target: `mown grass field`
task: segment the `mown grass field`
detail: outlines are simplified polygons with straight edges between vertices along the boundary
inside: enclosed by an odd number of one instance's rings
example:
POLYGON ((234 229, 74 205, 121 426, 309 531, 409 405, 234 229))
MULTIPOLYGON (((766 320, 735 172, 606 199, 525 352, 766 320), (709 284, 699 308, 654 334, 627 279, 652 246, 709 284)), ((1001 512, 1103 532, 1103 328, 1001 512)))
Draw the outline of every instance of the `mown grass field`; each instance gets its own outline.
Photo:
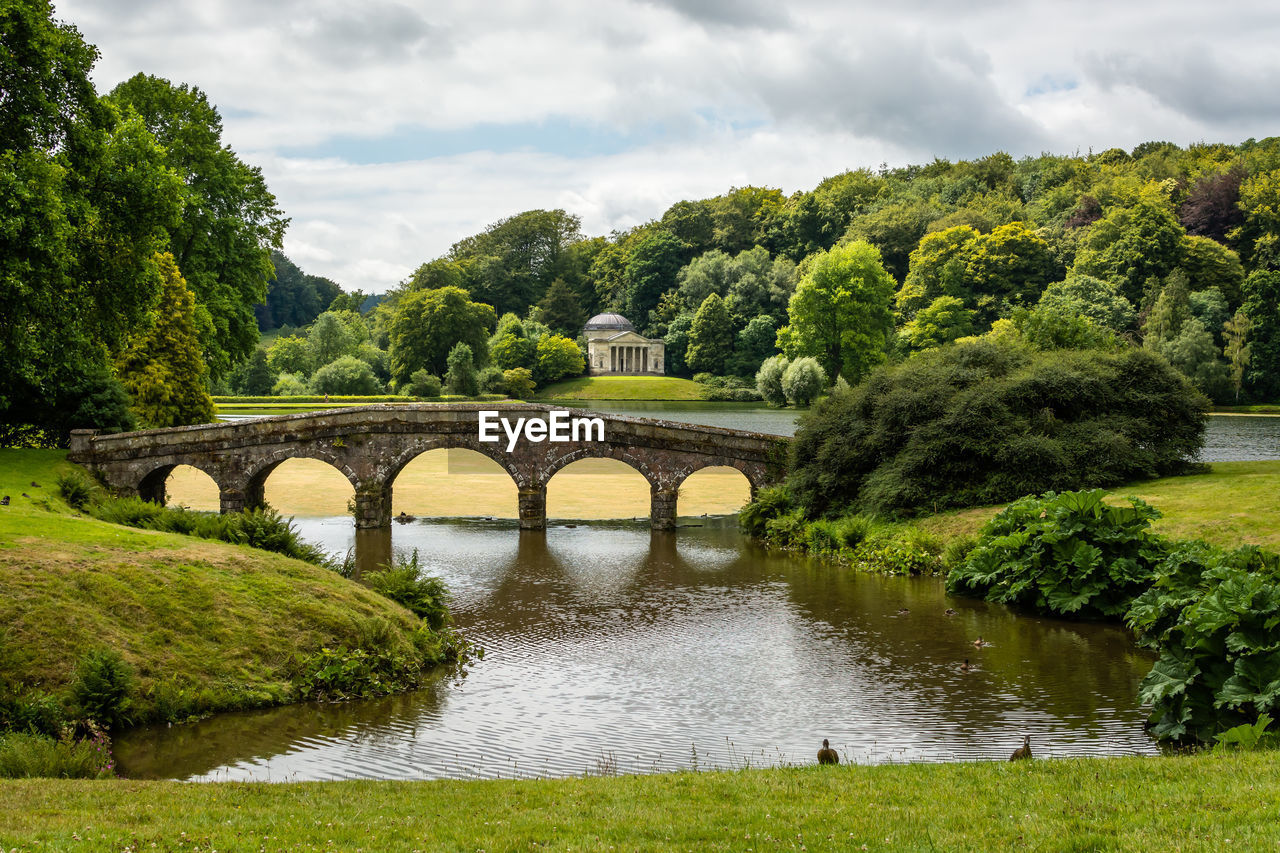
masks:
POLYGON ((528 781, 352 782, 276 784, 27 781, 0 782, 0 837, 7 850, 209 850, 476 851, 554 850, 733 851, 789 850, 962 851, 1274 851, 1280 839, 1280 754, 1264 753, 1181 757, 822 767, 528 781))
POLYGON ((419 621, 397 604, 327 569, 251 548, 113 525, 73 514, 56 496, 55 476, 64 459, 63 452, 0 450, 0 494, 10 495, 11 505, 0 508, 0 652, 5 676, 31 690, 56 691, 66 684, 77 661, 89 650, 105 647, 119 650, 138 673, 142 703, 162 683, 204 695, 204 704, 215 708, 273 704, 288 696, 287 666, 295 654, 312 652, 323 645, 357 639, 362 622, 379 618, 406 635, 419 621))
POLYGON ((540 402, 565 403, 576 401, 693 401, 705 399, 705 388, 692 380, 675 377, 622 376, 588 376, 567 380, 549 385, 537 393, 536 400, 540 402))

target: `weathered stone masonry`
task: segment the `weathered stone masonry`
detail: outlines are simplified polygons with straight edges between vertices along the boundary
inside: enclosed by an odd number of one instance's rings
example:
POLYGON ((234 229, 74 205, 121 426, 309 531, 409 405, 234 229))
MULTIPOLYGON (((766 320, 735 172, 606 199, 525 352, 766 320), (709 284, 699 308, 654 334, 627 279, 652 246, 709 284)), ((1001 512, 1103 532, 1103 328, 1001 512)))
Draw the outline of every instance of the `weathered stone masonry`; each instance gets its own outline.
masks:
POLYGON ((73 431, 69 459, 99 472, 112 488, 163 503, 166 478, 175 466, 186 464, 204 470, 218 485, 223 513, 262 505, 266 478, 281 462, 295 457, 323 460, 343 473, 354 486, 356 527, 364 529, 390 526, 392 489, 396 477, 407 463, 424 452, 444 448, 469 448, 493 459, 512 477, 518 487, 520 527, 543 530, 546 522, 546 484, 558 470, 582 458, 616 458, 632 466, 648 479, 651 489, 651 524, 654 529, 674 528, 680 484, 693 472, 708 466, 730 466, 743 472, 753 491, 784 477, 787 439, 758 433, 574 410, 573 417, 601 417, 605 423, 605 440, 556 443, 520 440, 510 453, 505 439, 496 443, 478 441, 478 411, 495 409, 503 418, 546 418, 553 407, 529 403, 467 404, 375 405, 227 423, 106 435, 87 430, 73 431))

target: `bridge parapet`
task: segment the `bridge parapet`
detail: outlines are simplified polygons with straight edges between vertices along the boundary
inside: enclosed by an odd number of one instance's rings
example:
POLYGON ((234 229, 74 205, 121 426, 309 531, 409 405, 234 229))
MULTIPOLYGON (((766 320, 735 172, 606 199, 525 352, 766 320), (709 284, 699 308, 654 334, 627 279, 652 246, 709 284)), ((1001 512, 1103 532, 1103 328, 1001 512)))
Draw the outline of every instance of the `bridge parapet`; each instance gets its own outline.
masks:
POLYGON ((75 430, 68 458, 98 471, 116 489, 164 502, 164 482, 175 466, 187 464, 205 471, 218 484, 223 512, 262 504, 265 479, 277 465, 290 458, 319 458, 342 472, 354 487, 357 528, 375 528, 390 525, 392 486, 401 469, 421 453, 440 448, 471 448, 494 460, 510 475, 518 488, 521 527, 538 530, 545 526, 546 484, 559 469, 582 458, 614 458, 628 463, 648 479, 651 489, 651 523, 657 529, 673 528, 680 484, 694 471, 711 466, 730 466, 742 472, 754 490, 784 477, 788 440, 782 437, 730 429, 569 409, 569 418, 600 418, 604 426, 604 440, 534 441, 521 437, 510 450, 501 429, 498 443, 479 440, 479 412, 497 412, 498 418, 548 420, 560 408, 542 404, 502 402, 495 404, 383 404, 223 423, 107 435, 75 430))

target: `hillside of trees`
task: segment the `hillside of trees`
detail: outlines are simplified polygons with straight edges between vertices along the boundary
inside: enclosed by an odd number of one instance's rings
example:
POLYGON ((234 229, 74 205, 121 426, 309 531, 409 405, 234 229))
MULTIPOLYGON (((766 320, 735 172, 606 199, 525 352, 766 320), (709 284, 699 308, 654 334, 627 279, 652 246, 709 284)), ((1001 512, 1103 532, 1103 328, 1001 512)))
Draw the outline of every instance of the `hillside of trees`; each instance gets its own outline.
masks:
POLYGON ((496 311, 530 318, 572 336, 586 317, 603 310, 623 313, 646 335, 665 338, 670 372, 755 375, 765 358, 815 356, 828 378, 856 383, 875 364, 1013 324, 1031 334, 1106 337, 1160 353, 1214 400, 1273 400, 1280 396, 1280 144, 1275 138, 1233 145, 1147 142, 1130 151, 1014 158, 1000 151, 977 160, 845 172, 787 197, 777 189, 742 186, 715 198, 677 202, 654 221, 603 237, 583 236, 578 218, 562 210, 521 212, 455 244, 445 256, 426 262, 379 307, 390 317, 411 293, 455 286, 496 311))

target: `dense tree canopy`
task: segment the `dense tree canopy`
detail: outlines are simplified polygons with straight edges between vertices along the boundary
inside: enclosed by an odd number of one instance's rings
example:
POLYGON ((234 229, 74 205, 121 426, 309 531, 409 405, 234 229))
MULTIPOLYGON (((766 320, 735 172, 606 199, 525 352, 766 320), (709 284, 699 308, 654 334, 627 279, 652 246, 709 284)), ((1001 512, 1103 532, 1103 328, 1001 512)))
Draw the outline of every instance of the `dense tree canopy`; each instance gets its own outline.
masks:
POLYGON ((879 250, 864 242, 856 242, 835 248, 814 258, 789 303, 790 324, 778 332, 778 346, 790 358, 807 355, 816 357, 828 378, 841 375, 848 381, 858 382, 873 366, 885 360, 887 339, 893 323, 889 307, 895 284, 881 264, 879 250))
POLYGON ((69 428, 126 423, 127 414, 84 404, 90 398, 104 403, 124 398, 106 363, 120 351, 131 331, 145 323, 162 285, 155 258, 178 214, 182 185, 164 165, 164 152, 140 120, 99 100, 87 75, 98 56, 73 27, 55 22, 48 2, 0 2, 0 140, 0 347, 5 355, 5 370, 0 372, 0 433, 32 426, 45 431, 47 437, 64 436, 69 428))
POLYGON ((497 323, 493 306, 472 301, 467 291, 454 287, 445 287, 440 289, 412 291, 401 299, 390 330, 391 375, 394 383, 407 383, 415 370, 424 369, 436 375, 446 374, 448 355, 457 343, 466 343, 476 363, 483 364, 488 360, 487 338, 497 323))
POLYGON ((199 88, 140 73, 115 87, 109 101, 136 112, 163 147, 165 164, 183 180, 182 215, 169 229, 168 248, 197 300, 203 347, 214 379, 226 374, 233 363, 248 356, 258 342, 258 329, 254 306, 266 300, 266 282, 272 275, 271 249, 280 247, 287 221, 257 168, 242 162, 222 140, 221 116, 199 88))

